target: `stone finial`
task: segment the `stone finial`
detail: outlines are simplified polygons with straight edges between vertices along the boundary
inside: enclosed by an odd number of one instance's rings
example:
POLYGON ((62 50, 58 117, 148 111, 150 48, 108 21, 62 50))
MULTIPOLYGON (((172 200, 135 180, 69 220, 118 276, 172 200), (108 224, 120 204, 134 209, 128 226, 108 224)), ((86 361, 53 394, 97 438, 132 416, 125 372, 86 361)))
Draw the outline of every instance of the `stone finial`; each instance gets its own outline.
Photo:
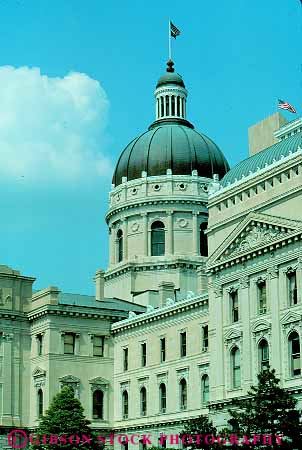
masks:
POLYGON ((172 73, 174 72, 174 67, 173 69, 174 63, 170 58, 167 62, 167 67, 166 71, 172 73))
POLYGON ((128 318, 128 319, 132 319, 136 317, 136 313, 133 311, 129 311, 128 318))
POLYGON ((154 309, 154 307, 152 305, 148 304, 147 307, 147 311, 146 312, 148 313, 153 311, 154 309))

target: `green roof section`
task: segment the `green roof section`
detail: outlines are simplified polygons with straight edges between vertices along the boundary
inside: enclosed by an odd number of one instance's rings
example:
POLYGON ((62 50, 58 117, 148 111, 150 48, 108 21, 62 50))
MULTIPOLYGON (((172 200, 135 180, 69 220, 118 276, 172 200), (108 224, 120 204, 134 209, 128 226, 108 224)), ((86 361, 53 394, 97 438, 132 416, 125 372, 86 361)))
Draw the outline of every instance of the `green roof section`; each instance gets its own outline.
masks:
POLYGON ((116 298, 106 298, 100 301, 96 300, 94 296, 85 295, 59 292, 58 297, 58 301, 60 305, 71 306, 76 306, 94 308, 112 310, 141 312, 146 312, 146 307, 124 300, 116 298))
POLYGON ((257 171, 273 164, 279 161, 284 157, 286 157, 297 151, 299 146, 302 148, 302 132, 300 132, 283 140, 242 161, 236 165, 224 176, 220 182, 223 187, 227 186, 241 180, 243 176, 246 177, 257 172, 257 171))

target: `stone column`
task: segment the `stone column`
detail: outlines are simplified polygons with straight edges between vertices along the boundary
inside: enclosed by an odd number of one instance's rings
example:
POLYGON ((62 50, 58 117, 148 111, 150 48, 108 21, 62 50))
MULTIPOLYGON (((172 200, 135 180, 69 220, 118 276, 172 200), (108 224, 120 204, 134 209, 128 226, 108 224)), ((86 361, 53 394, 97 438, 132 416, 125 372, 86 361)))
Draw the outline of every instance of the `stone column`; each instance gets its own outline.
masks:
POLYGON ((114 229, 112 225, 110 228, 109 226, 109 235, 110 253, 110 266, 114 265, 115 261, 115 250, 114 233, 115 230, 114 229))
POLYGON ((123 260, 127 261, 128 259, 128 218, 125 218, 123 221, 123 246, 124 244, 123 253, 123 260))
POLYGON ((241 381, 241 385, 244 390, 247 391, 252 383, 251 344, 250 316, 249 287, 249 276, 242 276, 239 281, 240 286, 239 295, 239 320, 241 321, 242 325, 243 334, 242 339, 242 346, 240 354, 241 360, 241 372, 242 376, 241 381))
POLYGON ((267 300, 269 309, 271 313, 272 321, 271 338, 269 343, 269 352, 270 366, 276 370, 276 376, 280 376, 282 372, 281 368, 282 362, 282 351, 280 315, 280 290, 278 272, 278 266, 271 266, 267 272, 268 290, 267 294, 268 296, 267 300))
POLYGON ((209 288, 209 332, 210 366, 210 374, 211 392, 210 400, 212 401, 224 399, 225 394, 225 383, 224 356, 223 329, 223 290, 220 284, 212 279, 210 279, 209 288))
POLYGON ((3 420, 2 425, 11 425, 12 419, 12 358, 13 338, 13 334, 7 333, 3 333, 2 337, 3 355, 3 387, 4 385, 3 394, 3 420))
POLYGON ((182 119, 183 115, 183 102, 182 97, 179 98, 180 112, 180 116, 182 119))
POLYGON ((298 260, 296 275, 297 283, 297 295, 298 303, 301 304, 302 302, 302 257, 299 257, 298 260))
POLYGON ((167 219, 167 237, 166 252, 168 256, 169 256, 173 254, 173 211, 166 211, 167 219))
POLYGON ((207 292, 208 288, 208 277, 206 273, 205 272, 205 268, 202 266, 197 269, 197 285, 198 291, 200 294, 204 294, 207 292))
POLYGON ((141 212, 142 221, 143 239, 143 256, 148 256, 148 216, 146 212, 142 213, 141 212))
POLYGON ((193 231, 192 241, 193 249, 192 247, 193 255, 199 255, 198 242, 199 242, 198 223, 198 212, 194 211, 192 213, 192 233, 193 231))

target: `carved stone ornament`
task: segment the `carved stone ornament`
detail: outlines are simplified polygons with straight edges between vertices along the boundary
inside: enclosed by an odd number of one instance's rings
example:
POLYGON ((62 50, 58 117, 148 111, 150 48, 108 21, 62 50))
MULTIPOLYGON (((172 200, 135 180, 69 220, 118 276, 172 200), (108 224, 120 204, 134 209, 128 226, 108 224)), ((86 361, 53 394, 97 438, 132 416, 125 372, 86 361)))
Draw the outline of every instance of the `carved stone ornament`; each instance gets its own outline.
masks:
POLYGON ((279 239, 286 238, 293 232, 293 230, 281 226, 258 222, 252 220, 245 228, 234 240, 226 249, 219 259, 221 261, 234 257, 242 253, 246 253, 247 251, 251 251, 257 248, 279 239))
POLYGON ((187 227, 188 223, 188 221, 187 220, 183 218, 179 218, 177 221, 180 228, 184 228, 187 227))
POLYGON ((109 387, 109 381, 101 377, 97 377, 90 380, 89 381, 90 387, 91 385, 91 390, 94 391, 100 389, 104 391, 107 391, 109 387))
POLYGON ((249 277, 247 276, 242 276, 239 280, 240 287, 241 289, 248 288, 249 286, 249 277))
POLYGON ((267 270, 267 275, 271 280, 277 278, 278 276, 279 270, 277 265, 276 265, 269 267, 267 270))
POLYGON ((40 388, 44 386, 45 384, 46 375, 46 371, 38 367, 36 367, 33 372, 32 374, 34 381, 34 385, 36 388, 40 388))
POLYGON ((139 229, 139 224, 136 222, 135 222, 131 225, 131 229, 133 232, 137 232, 139 229))
POLYGON ((73 388, 76 397, 79 398, 80 390, 80 380, 76 377, 72 375, 68 375, 59 379, 59 380, 61 387, 61 388, 65 386, 69 386, 73 388))
POLYGON ((213 289, 215 297, 219 297, 223 295, 222 294, 223 290, 222 285, 215 283, 213 285, 213 289))

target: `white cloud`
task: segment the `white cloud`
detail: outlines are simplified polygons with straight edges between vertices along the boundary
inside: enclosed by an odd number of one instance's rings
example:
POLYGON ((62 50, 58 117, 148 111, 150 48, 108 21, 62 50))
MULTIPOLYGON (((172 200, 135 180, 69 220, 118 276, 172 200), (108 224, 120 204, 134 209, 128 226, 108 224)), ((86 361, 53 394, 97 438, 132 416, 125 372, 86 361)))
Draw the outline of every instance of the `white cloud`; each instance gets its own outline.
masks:
POLYGON ((41 74, 39 68, 1 66, 0 71, 0 178, 28 177, 33 182, 65 181, 72 182, 102 176, 108 176, 112 171, 109 158, 104 154, 104 149, 106 140, 105 133, 109 103, 105 92, 98 81, 94 80, 82 73, 70 73, 63 78, 46 76, 41 74))

